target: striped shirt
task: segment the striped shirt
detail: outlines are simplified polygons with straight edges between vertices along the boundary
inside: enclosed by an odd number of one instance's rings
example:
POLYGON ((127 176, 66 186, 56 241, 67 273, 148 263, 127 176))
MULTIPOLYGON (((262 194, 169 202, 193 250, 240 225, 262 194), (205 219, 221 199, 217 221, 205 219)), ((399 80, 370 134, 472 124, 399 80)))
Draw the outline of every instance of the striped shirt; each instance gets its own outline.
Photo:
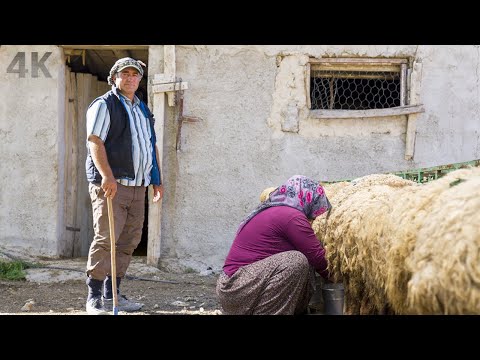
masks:
MULTIPOLYGON (((133 104, 128 98, 119 93, 119 99, 125 107, 129 116, 132 139, 132 150, 135 176, 135 180, 121 179, 116 181, 125 186, 141 186, 143 180, 143 186, 149 186, 151 179, 151 175, 153 155, 153 150, 151 140, 151 131, 148 119, 144 115, 140 107, 140 100, 135 95, 133 104)), ((86 115, 87 123, 87 140, 90 135, 95 135, 105 142, 110 126, 110 115, 105 101, 101 99, 93 104, 88 110, 86 115)))

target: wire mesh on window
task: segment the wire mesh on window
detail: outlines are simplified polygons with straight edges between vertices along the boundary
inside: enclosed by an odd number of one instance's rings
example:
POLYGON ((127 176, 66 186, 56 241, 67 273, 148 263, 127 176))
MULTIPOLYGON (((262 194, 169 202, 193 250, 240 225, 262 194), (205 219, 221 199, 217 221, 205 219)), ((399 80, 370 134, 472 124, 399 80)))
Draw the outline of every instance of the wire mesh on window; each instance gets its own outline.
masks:
POLYGON ((344 71, 312 70, 311 73, 310 85, 311 109, 326 109, 359 110, 390 108, 400 106, 400 72, 344 71))

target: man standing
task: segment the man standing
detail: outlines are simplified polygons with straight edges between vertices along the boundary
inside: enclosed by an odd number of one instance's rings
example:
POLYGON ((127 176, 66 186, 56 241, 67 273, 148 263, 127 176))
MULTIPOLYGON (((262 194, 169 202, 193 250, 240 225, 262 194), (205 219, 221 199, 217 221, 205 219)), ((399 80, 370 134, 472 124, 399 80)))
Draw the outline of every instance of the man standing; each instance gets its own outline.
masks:
POLYGON ((88 314, 105 314, 112 310, 113 302, 108 211, 106 197, 112 198, 116 240, 116 276, 119 311, 138 311, 144 305, 127 299, 124 295, 120 295, 120 282, 125 275, 133 253, 141 240, 145 211, 145 193, 148 185, 153 185, 153 202, 159 201, 163 196, 164 191, 160 171, 160 164, 154 128, 154 117, 146 105, 135 95, 142 77, 144 62, 127 57, 118 60, 111 69, 108 84, 112 86, 111 90, 93 101, 87 111, 87 148, 86 171, 93 213, 94 238, 89 250, 86 270, 88 291, 86 309, 88 314))

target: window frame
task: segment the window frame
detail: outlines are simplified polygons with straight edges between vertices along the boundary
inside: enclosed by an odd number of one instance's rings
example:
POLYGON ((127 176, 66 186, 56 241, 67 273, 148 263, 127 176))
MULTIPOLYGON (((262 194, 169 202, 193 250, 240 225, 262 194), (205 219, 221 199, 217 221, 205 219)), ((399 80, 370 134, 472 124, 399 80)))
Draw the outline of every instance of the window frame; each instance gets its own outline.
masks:
POLYGON ((307 105, 311 117, 316 118, 362 118, 407 115, 417 113, 424 112, 423 105, 409 105, 410 81, 410 71, 408 67, 409 60, 404 58, 311 58, 307 64, 305 80, 306 89, 307 105), (311 93, 310 80, 312 68, 316 70, 356 71, 394 71, 400 73, 400 106, 380 109, 356 110, 346 109, 342 110, 334 109, 311 109, 311 93))

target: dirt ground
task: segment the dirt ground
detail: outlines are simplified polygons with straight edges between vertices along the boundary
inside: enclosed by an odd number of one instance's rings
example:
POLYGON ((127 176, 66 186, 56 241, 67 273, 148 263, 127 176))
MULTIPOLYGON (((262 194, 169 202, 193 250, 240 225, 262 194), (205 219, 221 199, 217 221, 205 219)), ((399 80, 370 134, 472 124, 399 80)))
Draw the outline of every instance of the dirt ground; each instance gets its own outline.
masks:
MULTIPOLYGON (((134 257, 126 278, 122 281, 121 290, 128 298, 146 304, 140 311, 131 313, 119 312, 120 315, 222 315, 221 308, 217 302, 215 292, 215 287, 217 275, 213 273, 202 274, 194 273, 169 273, 146 265, 146 259, 142 257, 134 257)), ((28 269, 27 281, 12 281, 0 280, 0 315, 6 314, 65 315, 86 315, 85 306, 87 288, 83 271, 86 259, 42 261, 40 268, 28 269)))

